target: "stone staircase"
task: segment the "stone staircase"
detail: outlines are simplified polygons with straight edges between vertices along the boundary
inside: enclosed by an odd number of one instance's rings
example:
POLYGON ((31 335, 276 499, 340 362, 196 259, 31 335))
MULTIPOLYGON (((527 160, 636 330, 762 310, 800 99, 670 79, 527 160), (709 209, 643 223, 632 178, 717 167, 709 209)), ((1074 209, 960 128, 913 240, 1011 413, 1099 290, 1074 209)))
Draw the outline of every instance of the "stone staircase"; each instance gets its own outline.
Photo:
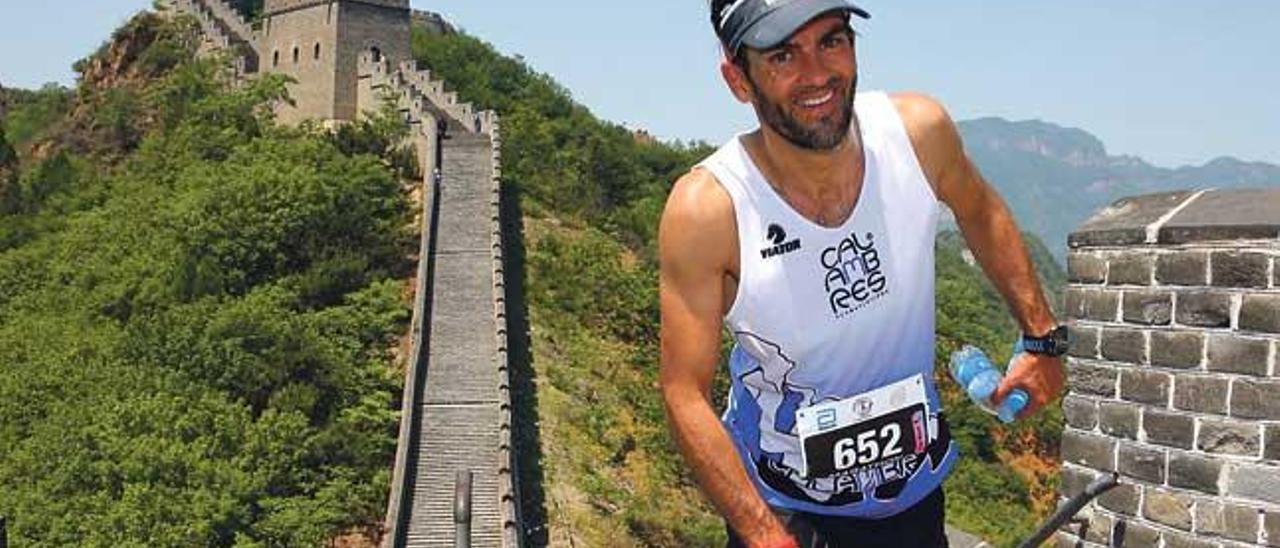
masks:
POLYGON ((240 15, 238 11, 224 0, 167 0, 167 6, 171 9, 194 16, 199 24, 204 38, 199 49, 201 53, 216 51, 231 51, 238 77, 258 72, 259 55, 257 48, 259 33, 253 29, 251 24, 240 15))

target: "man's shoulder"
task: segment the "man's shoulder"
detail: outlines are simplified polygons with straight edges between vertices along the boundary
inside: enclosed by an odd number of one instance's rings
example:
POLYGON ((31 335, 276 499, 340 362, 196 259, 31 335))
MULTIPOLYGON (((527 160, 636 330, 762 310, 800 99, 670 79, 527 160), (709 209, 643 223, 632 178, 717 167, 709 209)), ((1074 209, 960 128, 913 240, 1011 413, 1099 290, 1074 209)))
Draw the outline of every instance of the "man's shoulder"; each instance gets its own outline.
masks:
POLYGON ((903 91, 888 94, 908 131, 913 137, 940 129, 950 124, 950 118, 945 108, 940 101, 926 94, 913 91, 903 91))
POLYGON ((664 218, 683 223, 690 223, 697 226, 717 225, 733 219, 733 201, 727 190, 710 170, 702 167, 695 167, 676 181, 668 198, 664 212, 664 218))

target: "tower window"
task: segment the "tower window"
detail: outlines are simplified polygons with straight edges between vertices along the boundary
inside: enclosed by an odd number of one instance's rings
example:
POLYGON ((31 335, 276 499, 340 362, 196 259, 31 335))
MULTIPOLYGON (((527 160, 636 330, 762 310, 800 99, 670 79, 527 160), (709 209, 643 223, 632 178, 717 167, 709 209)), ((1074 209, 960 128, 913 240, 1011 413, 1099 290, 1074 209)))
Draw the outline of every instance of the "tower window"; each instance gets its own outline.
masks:
POLYGON ((274 67, 278 66, 279 62, 279 52, 280 51, 277 50, 273 51, 272 66, 274 67))
POLYGON ((296 65, 299 61, 299 49, 296 45, 292 50, 293 56, 293 61, 296 65))
POLYGON ((371 48, 373 61, 376 62, 380 62, 382 59, 382 55, 380 49, 376 47, 371 48))
POLYGON ((321 45, 317 42, 314 47, 313 56, 313 58, 318 60, 320 58, 321 50, 321 45))

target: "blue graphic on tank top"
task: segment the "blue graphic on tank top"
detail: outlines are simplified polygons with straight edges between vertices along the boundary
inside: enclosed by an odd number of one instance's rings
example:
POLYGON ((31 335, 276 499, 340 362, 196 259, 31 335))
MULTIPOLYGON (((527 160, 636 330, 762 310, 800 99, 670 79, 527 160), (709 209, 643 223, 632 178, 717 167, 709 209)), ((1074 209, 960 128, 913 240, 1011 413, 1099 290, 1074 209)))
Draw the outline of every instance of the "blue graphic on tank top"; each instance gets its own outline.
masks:
POLYGON ((733 376, 729 404, 724 420, 761 492, 769 504, 794 510, 826 514, 875 518, 893 514, 909 507, 939 486, 949 469, 954 453, 945 421, 939 413, 928 418, 934 425, 925 460, 913 467, 906 476, 888 481, 855 474, 834 474, 824 477, 806 478, 801 475, 803 457, 796 432, 796 414, 799 409, 840 397, 821 394, 818 389, 796 383, 792 378, 800 366, 783 352, 779 345, 752 333, 735 331, 737 341, 730 359, 730 371, 733 376))

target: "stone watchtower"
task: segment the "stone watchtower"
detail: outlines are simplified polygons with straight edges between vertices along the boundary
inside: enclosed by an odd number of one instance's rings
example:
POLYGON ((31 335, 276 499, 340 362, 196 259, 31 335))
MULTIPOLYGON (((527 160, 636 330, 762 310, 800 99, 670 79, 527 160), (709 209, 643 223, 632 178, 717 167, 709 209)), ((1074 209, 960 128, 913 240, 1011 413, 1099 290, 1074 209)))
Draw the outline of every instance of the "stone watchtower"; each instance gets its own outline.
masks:
POLYGON ((1062 496, 1073 496, 1100 473, 1119 472, 1122 484, 1082 511, 1081 521, 1064 529, 1057 546, 1225 547, 1280 546, 1280 294, 1280 189, 1163 193, 1122 200, 1098 213, 1069 237, 1067 311, 1074 340, 1069 361, 1070 393, 1062 400, 1067 426, 1062 436, 1062 496))
POLYGON ((305 119, 333 120, 355 120, 358 114, 357 67, 360 54, 368 52, 374 60, 386 59, 393 65, 411 59, 410 44, 411 13, 408 0, 265 0, 261 32, 257 46, 261 72, 285 74, 306 85, 291 85, 289 91, 296 105, 279 107, 277 114, 282 123, 295 123, 305 119))

